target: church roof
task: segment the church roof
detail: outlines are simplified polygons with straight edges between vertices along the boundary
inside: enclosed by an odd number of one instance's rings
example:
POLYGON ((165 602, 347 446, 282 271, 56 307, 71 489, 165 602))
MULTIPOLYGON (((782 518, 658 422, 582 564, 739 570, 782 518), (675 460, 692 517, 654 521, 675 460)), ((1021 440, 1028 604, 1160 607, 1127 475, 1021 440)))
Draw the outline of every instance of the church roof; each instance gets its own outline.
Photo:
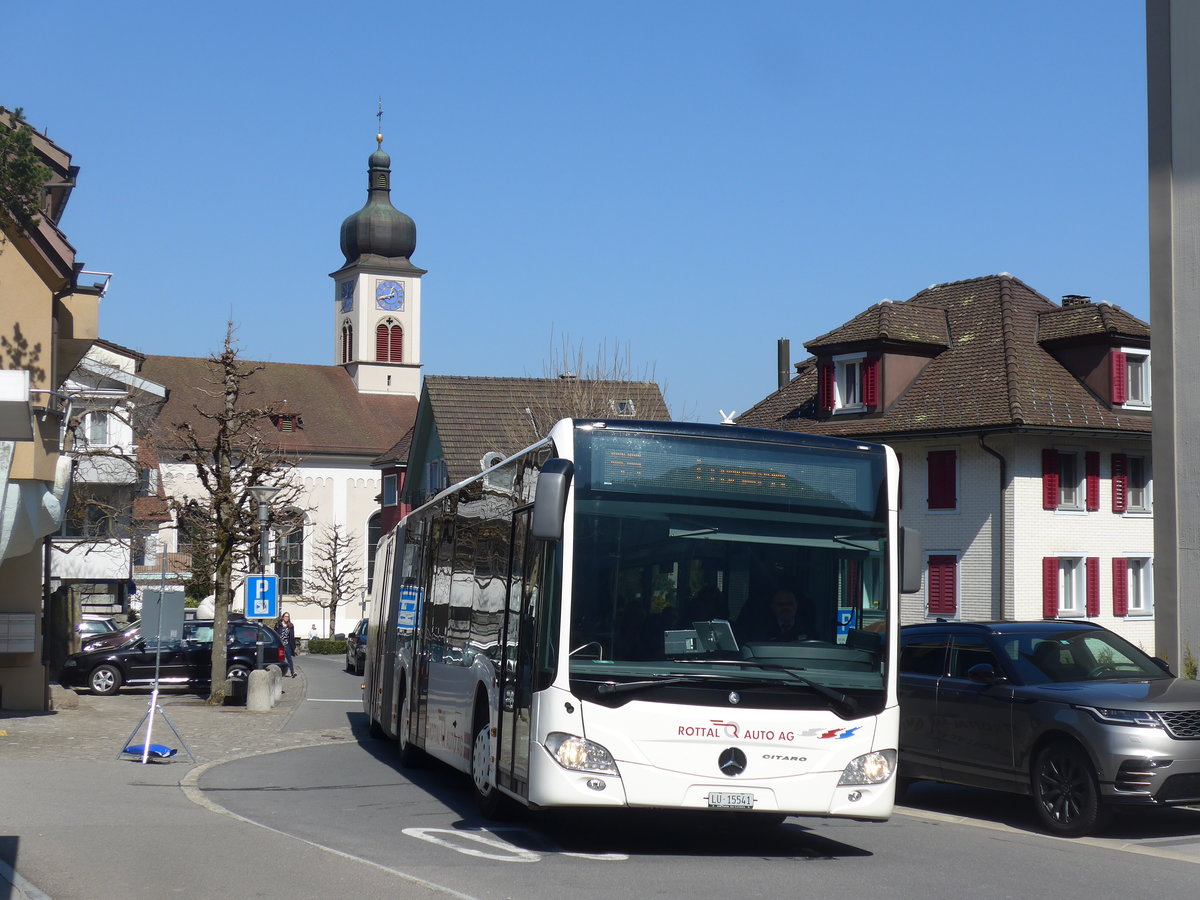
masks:
MULTIPOLYGON (((291 417, 292 431, 279 430, 278 424, 264 419, 262 433, 285 451, 305 455, 364 455, 373 458, 387 450, 413 425, 418 399, 411 396, 359 393, 347 371, 340 366, 268 362, 241 360, 242 366, 259 368, 245 383, 246 406, 257 407, 274 406, 280 413, 291 417)), ((206 358, 147 355, 140 374, 167 387, 169 394, 160 414, 154 439, 160 448, 178 448, 180 442, 172 439, 172 424, 186 421, 199 431, 212 423, 195 413, 197 408, 212 409, 220 388, 214 381, 214 368, 206 358)))

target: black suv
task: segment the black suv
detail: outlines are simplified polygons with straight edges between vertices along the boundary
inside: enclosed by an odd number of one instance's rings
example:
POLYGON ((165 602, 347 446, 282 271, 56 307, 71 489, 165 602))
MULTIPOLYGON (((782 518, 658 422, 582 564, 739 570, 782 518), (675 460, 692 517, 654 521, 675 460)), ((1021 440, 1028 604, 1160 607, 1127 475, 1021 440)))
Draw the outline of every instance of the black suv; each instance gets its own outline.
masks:
POLYGON ((900 634, 899 681, 901 787, 917 778, 1031 795, 1044 828, 1061 836, 1078 836, 1096 829, 1115 805, 1161 806, 1200 803, 1200 683, 1171 675, 1166 666, 1108 629, 1085 621, 1051 620, 1020 622, 936 622, 902 627, 900 634))
MULTIPOLYGON (((211 682, 212 620, 191 620, 184 623, 182 637, 174 641, 165 640, 157 647, 154 638, 145 638, 137 631, 120 646, 85 650, 67 657, 58 680, 63 686, 89 689, 93 694, 112 695, 124 685, 153 685, 157 665, 159 683, 163 685, 203 685, 211 682)), ((281 663, 284 657, 281 639, 270 627, 246 619, 231 619, 228 624, 226 674, 229 679, 242 680, 256 667, 258 655, 257 642, 262 634, 264 663, 281 663)))
POLYGON ((345 670, 354 674, 363 675, 365 666, 365 650, 367 635, 368 619, 364 618, 360 620, 353 630, 349 633, 346 639, 346 651, 345 670))

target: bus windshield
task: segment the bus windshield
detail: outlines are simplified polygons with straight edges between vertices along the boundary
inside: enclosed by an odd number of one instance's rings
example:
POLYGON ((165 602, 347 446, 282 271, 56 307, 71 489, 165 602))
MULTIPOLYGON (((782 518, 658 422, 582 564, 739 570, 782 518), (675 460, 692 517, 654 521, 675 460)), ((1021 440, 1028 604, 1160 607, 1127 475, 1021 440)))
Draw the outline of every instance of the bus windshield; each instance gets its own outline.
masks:
POLYGON ((884 450, 877 445, 806 445, 798 443, 578 429, 576 433, 574 549, 570 623, 570 672, 573 684, 601 686, 600 695, 624 697, 644 682, 711 684, 728 691, 731 683, 766 685, 812 695, 812 685, 882 695, 887 599, 887 515, 884 450), (612 688, 627 681, 631 690, 612 688))

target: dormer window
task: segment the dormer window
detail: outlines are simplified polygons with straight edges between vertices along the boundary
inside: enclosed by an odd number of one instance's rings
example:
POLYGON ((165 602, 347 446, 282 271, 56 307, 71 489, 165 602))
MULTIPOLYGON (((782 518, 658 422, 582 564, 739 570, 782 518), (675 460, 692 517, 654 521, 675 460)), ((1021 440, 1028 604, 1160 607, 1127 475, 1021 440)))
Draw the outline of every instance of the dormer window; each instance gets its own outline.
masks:
POLYGON ((1151 386, 1150 353, 1144 349, 1130 348, 1121 348, 1111 352, 1112 403, 1127 408, 1137 408, 1148 409, 1151 405, 1151 386))
POLYGON ((297 414, 279 414, 272 416, 272 421, 278 431, 285 433, 292 433, 304 429, 303 420, 301 416, 297 414))
POLYGON ((620 417, 633 417, 636 415, 634 403, 632 399, 623 399, 619 400, 613 399, 609 401, 613 416, 620 417))
POLYGON ((875 407, 878 402, 878 377, 879 359, 863 353, 834 356, 831 361, 820 364, 820 398, 822 410, 827 413, 843 413, 862 412, 875 407))

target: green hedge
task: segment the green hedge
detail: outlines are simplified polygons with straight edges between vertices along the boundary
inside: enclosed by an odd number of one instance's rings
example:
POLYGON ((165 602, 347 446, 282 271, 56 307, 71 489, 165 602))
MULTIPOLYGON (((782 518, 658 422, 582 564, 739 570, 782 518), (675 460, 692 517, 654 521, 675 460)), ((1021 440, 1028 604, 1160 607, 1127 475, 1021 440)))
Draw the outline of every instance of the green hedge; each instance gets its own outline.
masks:
POLYGON ((333 655, 346 653, 346 641, 343 639, 336 639, 318 638, 308 640, 308 652, 312 654, 333 655))

